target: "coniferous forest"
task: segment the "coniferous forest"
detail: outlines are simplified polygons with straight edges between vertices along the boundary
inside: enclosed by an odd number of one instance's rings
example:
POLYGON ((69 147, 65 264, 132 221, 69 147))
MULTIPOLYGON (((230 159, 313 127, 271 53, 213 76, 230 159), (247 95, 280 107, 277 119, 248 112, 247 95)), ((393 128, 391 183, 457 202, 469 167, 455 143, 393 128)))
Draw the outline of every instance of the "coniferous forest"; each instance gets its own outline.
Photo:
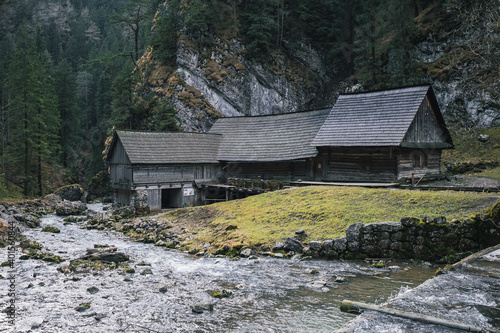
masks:
POLYGON ((245 59, 258 64, 272 72, 278 54, 288 57, 301 45, 309 45, 319 53, 337 82, 344 80, 361 83, 366 88, 381 88, 430 82, 430 74, 439 77, 450 75, 450 64, 445 72, 441 67, 417 67, 409 55, 415 44, 429 34, 457 24, 450 16, 456 17, 470 9, 471 2, 463 0, 200 0, 119 0, 108 1, 88 0, 0 0, 0 121, 1 139, 0 162, 0 195, 33 197, 45 195, 61 185, 73 183, 87 184, 94 176, 105 169, 102 153, 113 128, 170 131, 183 130, 177 119, 175 105, 165 96, 160 97, 145 82, 145 71, 137 67, 146 53, 162 67, 167 77, 175 72, 179 41, 188 36, 191 42, 206 47, 214 36, 237 39, 245 45, 245 59))

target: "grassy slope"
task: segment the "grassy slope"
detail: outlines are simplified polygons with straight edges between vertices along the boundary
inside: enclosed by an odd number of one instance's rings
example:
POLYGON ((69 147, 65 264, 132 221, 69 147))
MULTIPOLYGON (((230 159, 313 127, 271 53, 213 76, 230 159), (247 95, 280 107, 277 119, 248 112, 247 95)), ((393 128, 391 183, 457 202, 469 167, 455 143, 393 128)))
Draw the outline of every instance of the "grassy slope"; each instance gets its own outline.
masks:
POLYGON ((307 240, 321 240, 344 236, 346 227, 357 222, 368 223, 386 221, 397 221, 406 216, 417 217, 426 216, 445 216, 450 220, 454 218, 465 218, 480 212, 496 202, 497 198, 493 196, 443 192, 427 192, 381 189, 371 189, 348 187, 304 187, 272 192, 243 199, 200 207, 180 209, 166 213, 162 218, 171 222, 179 232, 182 228, 190 240, 185 243, 185 248, 201 248, 202 243, 210 243, 212 251, 224 245, 234 246, 241 243, 254 247, 269 245, 286 237, 293 236, 295 231, 302 228, 306 231, 307 240))
MULTIPOLYGON (((450 131, 456 148, 452 150, 445 150, 443 153, 443 162, 459 163, 468 162, 475 163, 489 161, 495 161, 500 162, 500 127, 492 127, 494 128, 482 129, 467 129, 463 128, 459 129, 451 129, 450 131), (481 134, 486 134, 491 138, 486 142, 481 142, 476 138, 481 134)), ((489 177, 500 179, 500 168, 494 168, 475 175, 489 177)))

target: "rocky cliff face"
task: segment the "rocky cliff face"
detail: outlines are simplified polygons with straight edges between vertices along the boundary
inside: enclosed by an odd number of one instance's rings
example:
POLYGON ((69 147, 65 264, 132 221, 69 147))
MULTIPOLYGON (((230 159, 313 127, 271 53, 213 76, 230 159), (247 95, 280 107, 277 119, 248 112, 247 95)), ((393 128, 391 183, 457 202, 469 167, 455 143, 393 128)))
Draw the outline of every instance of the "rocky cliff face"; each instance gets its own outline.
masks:
MULTIPOLYGON (((236 37, 226 38, 212 35, 195 38, 183 35, 178 46, 175 74, 168 79, 164 77, 155 80, 151 87, 160 97, 165 97, 174 103, 180 125, 186 131, 207 131, 218 117, 225 116, 262 115, 283 113, 332 106, 338 93, 369 90, 361 81, 347 81, 339 82, 342 78, 337 74, 341 69, 333 67, 322 59, 321 55, 312 48, 304 45, 290 54, 274 51, 271 63, 263 65, 247 59, 245 47, 236 37)), ((474 2, 471 8, 455 7, 461 1, 454 1, 449 7, 433 6, 419 24, 421 38, 416 44, 412 55, 416 68, 415 76, 433 85, 440 106, 448 123, 469 127, 488 127, 500 125, 500 10, 499 0, 474 2)))
POLYGON ((157 85, 154 90, 171 89, 171 99, 174 103, 181 126, 185 131, 207 131, 218 117, 268 115, 324 107, 333 105, 333 95, 331 90, 332 70, 326 66, 318 53, 312 48, 304 46, 294 52, 293 58, 280 54, 273 54, 273 65, 263 65, 245 59, 245 47, 236 39, 224 40, 216 36, 211 36, 209 47, 202 41, 194 41, 185 36, 181 40, 177 54, 176 84, 169 87, 157 85))
POLYGON ((415 46, 413 57, 415 61, 426 68, 428 77, 431 81, 441 108, 449 123, 457 123, 466 127, 477 127, 482 128, 500 125, 500 1, 478 1, 466 8, 457 1, 453 2, 441 12, 441 16, 447 15, 446 23, 428 34, 426 39, 415 46))

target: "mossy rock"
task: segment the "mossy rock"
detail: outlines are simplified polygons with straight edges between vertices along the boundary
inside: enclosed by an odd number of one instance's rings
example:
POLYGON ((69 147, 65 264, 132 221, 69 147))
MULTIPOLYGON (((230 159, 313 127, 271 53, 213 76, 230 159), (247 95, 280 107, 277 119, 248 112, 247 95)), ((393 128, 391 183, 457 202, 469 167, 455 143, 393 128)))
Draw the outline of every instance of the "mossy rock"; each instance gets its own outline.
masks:
POLYGON ((58 256, 53 254, 54 253, 43 253, 40 255, 40 259, 44 260, 42 261, 50 262, 59 263, 65 260, 58 256))
POLYGON ((227 298, 232 297, 233 293, 229 291, 223 290, 221 291, 216 291, 211 293, 210 295, 215 298, 227 298))
POLYGON ((89 183, 87 188, 88 192, 87 200, 91 201, 99 198, 103 198, 112 195, 112 190, 110 186, 110 180, 108 171, 101 171, 94 176, 89 183))
POLYGON ((497 224, 500 223, 500 199, 499 201, 488 209, 486 213, 487 213, 487 217, 488 215, 492 220, 493 222, 497 224))
POLYGON ((41 231, 43 232, 60 233, 60 231, 57 227, 53 226, 48 226, 44 227, 41 231))
POLYGON ((83 312, 87 310, 91 307, 90 303, 83 303, 81 304, 74 309, 79 312, 83 312))
POLYGON ((71 201, 77 201, 81 199, 83 195, 83 188, 78 184, 74 184, 65 186, 62 187, 57 189, 54 193, 63 199, 71 201))

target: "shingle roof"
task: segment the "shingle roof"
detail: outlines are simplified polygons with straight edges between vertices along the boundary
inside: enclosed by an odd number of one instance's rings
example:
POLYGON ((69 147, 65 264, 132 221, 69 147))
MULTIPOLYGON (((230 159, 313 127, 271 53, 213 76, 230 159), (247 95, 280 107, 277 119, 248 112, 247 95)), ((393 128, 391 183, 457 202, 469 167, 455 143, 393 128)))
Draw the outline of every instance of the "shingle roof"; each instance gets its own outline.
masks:
POLYGON ((317 149, 310 144, 329 113, 331 109, 263 116, 222 118, 218 119, 209 132, 223 134, 222 144, 217 158, 222 161, 257 162, 279 161, 299 159, 317 156, 317 149))
POLYGON ((121 141, 132 164, 148 164, 193 163, 218 163, 217 156, 222 137, 221 135, 180 132, 157 133, 153 132, 121 131, 116 131, 116 135, 121 141))
POLYGON ((428 85, 380 91, 340 95, 331 112, 312 143, 315 146, 399 146, 403 140, 419 108, 430 88, 428 85))

